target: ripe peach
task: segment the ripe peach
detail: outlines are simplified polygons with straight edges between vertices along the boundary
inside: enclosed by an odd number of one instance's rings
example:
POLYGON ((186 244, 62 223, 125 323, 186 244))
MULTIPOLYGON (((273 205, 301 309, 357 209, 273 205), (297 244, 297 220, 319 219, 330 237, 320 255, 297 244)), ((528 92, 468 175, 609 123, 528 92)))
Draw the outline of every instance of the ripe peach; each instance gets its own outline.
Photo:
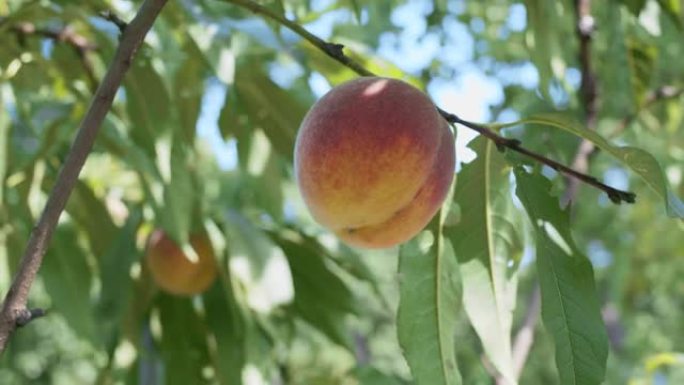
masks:
POLYGON ((203 233, 194 234, 190 236, 190 243, 198 257, 198 261, 191 261, 179 245, 161 230, 155 230, 150 237, 146 257, 146 262, 156 284, 163 290, 171 294, 189 296, 203 292, 211 286, 217 275, 217 268, 215 255, 208 236, 203 233))
POLYGON ((298 185, 307 206, 317 221, 337 234, 339 238, 351 245, 369 248, 389 247, 406 241, 419 232, 430 220, 439 208, 447 193, 454 176, 455 150, 453 136, 446 121, 442 118, 429 98, 419 90, 399 80, 383 78, 365 77, 348 82, 333 89, 314 105, 303 120, 295 144, 295 172, 298 185))

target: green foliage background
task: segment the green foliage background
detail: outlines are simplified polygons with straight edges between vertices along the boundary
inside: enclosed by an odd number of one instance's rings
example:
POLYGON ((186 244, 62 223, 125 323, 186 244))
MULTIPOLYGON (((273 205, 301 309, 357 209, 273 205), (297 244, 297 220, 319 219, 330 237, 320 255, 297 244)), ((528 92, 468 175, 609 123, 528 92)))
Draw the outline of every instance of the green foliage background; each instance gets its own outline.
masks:
MULTIPOLYGON (((333 86, 357 76, 288 30, 224 0, 169 1, 129 71, 57 229, 30 297, 30 306, 49 309, 49 315, 18 331, 0 362, 0 384, 381 384, 493 384, 497 375, 516 381, 511 341, 524 319, 537 285, 541 287, 542 317, 519 384, 684 384, 684 207, 677 197, 684 196, 684 98, 678 90, 684 87, 684 9, 678 0, 607 0, 591 2, 596 25, 591 47, 599 94, 598 135, 577 123, 585 118, 580 97, 576 18, 572 1, 277 0, 258 3, 307 27, 331 26, 327 40, 345 44, 347 53, 376 74, 403 79, 429 91, 435 84, 456 82, 464 67, 475 66, 503 90, 503 98, 490 106, 492 122, 523 119, 501 131, 535 150, 569 165, 583 137, 602 148, 592 159, 589 172, 610 184, 619 183, 638 194, 637 204, 617 206, 596 190, 583 186, 570 210, 560 209, 557 196, 566 188, 563 177, 478 138, 469 145, 478 158, 460 168, 453 195, 427 229, 402 248, 371 252, 347 248, 310 219, 293 181, 292 150, 299 121, 316 98, 312 79, 323 79, 333 86), (191 231, 208 230, 220 261, 221 279, 206 293, 193 299, 172 297, 156 291, 142 262, 147 234, 161 226, 183 244, 191 231), (382 41, 424 45, 433 39, 440 48, 426 54, 423 67, 409 70, 382 57, 382 41), (218 123, 223 147, 196 133, 201 110, 222 102, 218 123), (418 35, 392 16, 401 7, 415 7, 418 35), (519 79, 532 67, 539 80, 534 88, 519 79), (509 14, 525 10, 523 26, 511 25, 509 14), (454 26, 473 40, 472 46, 458 44, 454 26), (208 100, 217 88, 226 90, 225 101, 208 100), (466 61, 449 56, 452 51, 465 52, 466 61)), ((0 293, 4 294, 79 123, 118 43, 118 29, 97 15, 107 9, 130 21, 141 2, 124 0, 9 0, 0 2, 0 293), (84 37, 92 46, 76 50, 67 36, 84 37), (36 28, 33 32, 20 31, 28 22, 36 28), (64 31, 58 40, 45 31, 64 31)))

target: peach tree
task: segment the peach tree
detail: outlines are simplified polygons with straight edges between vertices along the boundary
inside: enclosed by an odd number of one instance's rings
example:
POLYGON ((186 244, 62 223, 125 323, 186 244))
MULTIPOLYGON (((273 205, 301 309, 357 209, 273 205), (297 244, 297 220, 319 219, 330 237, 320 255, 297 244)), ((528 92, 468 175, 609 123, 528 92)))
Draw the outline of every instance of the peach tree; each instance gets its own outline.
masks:
POLYGON ((453 385, 464 384, 678 384, 684 382, 684 236, 684 70, 684 8, 676 0, 525 0, 521 1, 427 0, 7 0, 0 2, 0 384, 381 384, 453 385))

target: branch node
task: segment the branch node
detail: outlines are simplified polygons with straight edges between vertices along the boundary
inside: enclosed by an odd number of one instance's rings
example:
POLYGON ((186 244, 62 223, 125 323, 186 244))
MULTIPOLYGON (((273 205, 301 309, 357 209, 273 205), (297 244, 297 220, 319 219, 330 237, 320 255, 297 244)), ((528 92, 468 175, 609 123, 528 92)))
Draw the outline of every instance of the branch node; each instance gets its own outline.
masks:
POLYGON ((16 320, 15 322, 18 327, 22 327, 26 325, 35 319, 42 317, 46 315, 46 311, 42 309, 38 308, 30 309, 25 308, 18 311, 16 316, 16 320))
POLYGON ((344 51, 343 53, 344 46, 343 44, 326 42, 324 45, 325 50, 327 54, 333 57, 340 58, 344 57, 344 51))
POLYGON ((582 37, 586 38, 590 38, 594 31, 595 31, 596 27, 595 19, 590 15, 582 15, 579 19, 577 26, 579 32, 582 37))
POLYGON ((629 192, 617 190, 608 190, 606 192, 609 198, 612 202, 616 204, 620 204, 624 202, 632 204, 636 202, 636 194, 629 192))
POLYGON ((106 20, 111 22, 116 25, 122 35, 124 33, 128 25, 127 23, 120 18, 110 10, 107 10, 100 13, 100 16, 106 20))

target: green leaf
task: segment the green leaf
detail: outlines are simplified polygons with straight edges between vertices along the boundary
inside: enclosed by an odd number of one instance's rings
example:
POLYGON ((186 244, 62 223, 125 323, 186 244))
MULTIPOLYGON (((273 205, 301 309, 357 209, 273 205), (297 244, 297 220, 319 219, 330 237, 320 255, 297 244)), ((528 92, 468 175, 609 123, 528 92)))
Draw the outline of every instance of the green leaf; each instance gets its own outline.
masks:
POLYGON ((646 3, 646 0, 620 0, 620 2, 624 4, 630 11, 633 15, 638 17, 646 3))
POLYGON ((193 307, 190 299, 171 296, 162 293, 158 300, 158 305, 162 331, 160 346, 165 365, 165 385, 182 385, 203 383, 199 380, 203 378, 202 370, 209 359, 206 334, 206 326, 199 317, 193 307))
POLYGON ((604 380, 608 350, 608 338, 603 323, 591 264, 588 259, 577 250, 570 232, 568 210, 561 210, 557 198, 548 194, 551 186, 548 180, 538 174, 529 174, 521 168, 516 168, 517 194, 526 209, 535 230, 537 255, 536 262, 542 297, 542 317, 545 325, 555 342, 557 368, 563 385, 598 385, 604 380))
POLYGON ((509 267, 509 263, 518 261, 523 249, 519 232, 516 228, 514 208, 511 201, 510 168, 505 159, 492 142, 483 138, 477 138, 470 147, 479 155, 475 161, 465 166, 460 173, 453 200, 461 209, 461 220, 454 226, 445 226, 444 234, 451 242, 458 260, 463 284, 463 295, 464 307, 472 325, 479 336, 488 357, 497 370, 511 383, 516 383, 511 348, 511 332, 512 314, 515 306, 517 282, 515 267, 509 267))
POLYGON ((678 28, 682 29, 682 15, 683 17, 682 8, 682 4, 680 0, 657 0, 660 6, 675 24, 678 28))
POLYGON ((115 228, 109 236, 114 240, 100 259, 100 268, 101 290, 97 306, 96 313, 100 335, 106 346, 116 343, 115 339, 127 305, 131 299, 133 283, 130 273, 130 269, 133 263, 139 259, 139 252, 136 246, 136 234, 142 218, 140 210, 135 210, 130 215, 124 227, 119 230, 115 228))
POLYGON ((344 319, 346 315, 358 312, 353 294, 341 279, 327 266, 320 253, 294 234, 270 233, 274 240, 282 249, 286 256, 291 270, 295 294, 293 310, 310 324, 321 331, 334 342, 353 351, 353 346, 344 327, 344 319))
POLYGON ((197 47, 189 41, 184 48, 186 58, 175 77, 175 102, 179 118, 178 126, 181 134, 178 136, 188 143, 192 143, 195 137, 197 121, 200 112, 200 108, 204 91, 204 83, 203 72, 205 68, 204 63, 196 58, 202 54, 197 47))
POLYGON ((170 236, 180 244, 186 244, 188 235, 192 229, 192 218, 196 197, 196 189, 193 182, 192 173, 192 168, 188 153, 188 149, 185 143, 177 137, 172 145, 170 162, 171 174, 171 178, 169 182, 164 188, 164 200, 165 204, 157 208, 157 213, 160 224, 169 234, 170 236))
POLYGON ((92 278, 92 273, 87 263, 84 251, 78 244, 78 236, 74 228, 68 225, 60 225, 56 230, 53 245, 45 257, 41 269, 41 275, 45 284, 46 291, 50 294, 53 308, 65 317, 70 327, 79 335, 89 340, 96 345, 94 321, 91 303, 90 293, 92 278))
POLYGON ((445 213, 441 212, 429 225, 435 240, 428 250, 420 246, 420 236, 401 247, 399 258, 400 290, 400 300, 397 318, 398 339, 417 385, 458 385, 462 383, 456 360, 455 349, 455 331, 459 292, 456 281, 457 273, 456 260, 452 249, 445 241, 440 229, 445 213))
POLYGON ((2 97, 2 93, 0 92, 0 117, 0 210, 4 209, 5 202, 4 201, 5 179, 8 169, 8 160, 9 147, 8 147, 10 131, 10 119, 9 115, 4 107, 4 101, 2 97))
POLYGON ((234 87, 239 97, 241 106, 245 109, 252 130, 261 128, 270 140, 274 148, 286 159, 292 162, 296 134, 299 126, 307 110, 307 106, 301 102, 292 94, 282 89, 265 75, 253 68, 242 67, 238 69, 234 87))
POLYGON ((361 8, 358 1, 356 0, 349 0, 352 9, 357 23, 361 23, 361 8))
POLYGON ((516 122, 498 125, 499 128, 514 126, 522 124, 535 124, 556 127, 588 140, 595 144, 600 149, 612 155, 642 178, 651 189, 664 201, 668 216, 684 219, 684 203, 669 189, 666 177, 657 160, 649 153, 639 148, 626 146, 622 147, 612 145, 595 131, 586 128, 577 122, 563 115, 555 113, 535 115, 516 122))
POLYGON ((117 233, 117 229, 103 201, 95 195, 93 189, 83 182, 79 181, 76 185, 67 204, 66 210, 85 232, 89 240, 90 247, 94 253, 96 257, 100 257, 111 247, 111 243, 117 233))
POLYGON ((373 367, 359 367, 354 369, 354 373, 359 382, 359 385, 393 385, 404 384, 405 382, 394 376, 388 375, 373 367))
POLYGON ((151 158, 155 159, 155 139, 169 128, 169 120, 171 115, 170 100, 166 87, 161 77, 149 61, 142 57, 138 57, 127 74, 125 85, 127 110, 132 124, 129 128, 129 135, 138 146, 145 150, 151 158))
POLYGON ((254 192, 257 205, 262 208, 274 219, 279 222, 283 214, 283 198, 282 181, 283 177, 281 169, 282 160, 272 150, 269 154, 262 171, 260 175, 254 177, 254 192))
POLYGON ((642 105, 646 96, 654 70, 655 63, 657 58, 657 47, 650 45, 633 38, 628 38, 626 42, 627 46, 627 60, 630 70, 630 80, 632 87, 632 92, 635 104, 637 108, 642 105))
POLYGON ((553 77, 553 73, 551 65, 552 58, 556 44, 555 25, 558 19, 555 8, 558 4, 544 0, 526 0, 524 1, 527 12, 527 20, 528 28, 526 41, 531 58, 539 73, 540 83, 540 89, 545 98, 550 99, 549 86, 553 77))
POLYGON ((219 382, 228 385, 242 385, 242 369, 246 362, 245 343, 245 327, 243 317, 239 305, 235 300, 229 277, 219 285, 215 285, 203 296, 206 312, 206 321, 213 336, 216 341, 216 352, 217 358, 215 365, 219 382))

